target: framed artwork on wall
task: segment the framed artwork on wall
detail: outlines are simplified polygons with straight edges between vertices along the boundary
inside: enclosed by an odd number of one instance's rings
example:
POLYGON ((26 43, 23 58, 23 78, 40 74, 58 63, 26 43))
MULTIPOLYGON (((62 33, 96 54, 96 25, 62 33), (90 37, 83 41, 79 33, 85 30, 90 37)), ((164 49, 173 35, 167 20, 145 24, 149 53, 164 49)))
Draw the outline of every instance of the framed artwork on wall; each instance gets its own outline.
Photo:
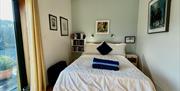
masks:
POLYGON ((58 31, 57 30, 57 17, 53 15, 49 14, 49 26, 50 30, 58 31))
POLYGON ((68 19, 64 18, 65 17, 60 17, 60 24, 61 36, 68 36, 69 35, 68 24, 68 19))
POLYGON ((109 20, 99 20, 97 21, 96 22, 96 34, 109 34, 109 20))
POLYGON ((130 44, 134 44, 135 42, 135 36, 125 36, 125 43, 130 44))
POLYGON ((164 32, 168 32, 169 30, 169 26, 170 12, 170 8, 171 0, 152 0, 149 2, 148 11, 148 34, 157 33, 164 32))

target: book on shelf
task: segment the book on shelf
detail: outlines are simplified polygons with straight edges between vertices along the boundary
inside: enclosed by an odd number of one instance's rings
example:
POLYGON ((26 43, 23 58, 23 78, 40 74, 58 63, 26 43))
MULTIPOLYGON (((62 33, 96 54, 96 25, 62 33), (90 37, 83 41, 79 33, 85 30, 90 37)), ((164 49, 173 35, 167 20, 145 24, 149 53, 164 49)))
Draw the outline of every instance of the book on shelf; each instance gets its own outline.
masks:
POLYGON ((74 52, 83 52, 84 51, 84 47, 74 46, 72 47, 74 52))
POLYGON ((73 40, 73 45, 84 45, 84 40, 73 40))

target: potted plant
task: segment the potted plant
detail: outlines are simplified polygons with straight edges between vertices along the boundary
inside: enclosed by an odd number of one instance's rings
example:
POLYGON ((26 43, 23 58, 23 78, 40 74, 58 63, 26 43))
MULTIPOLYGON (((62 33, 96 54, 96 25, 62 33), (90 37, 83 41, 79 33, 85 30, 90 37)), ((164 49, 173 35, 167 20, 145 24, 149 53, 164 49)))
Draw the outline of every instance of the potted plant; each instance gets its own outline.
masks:
POLYGON ((6 79, 10 78, 12 74, 12 70, 13 68, 16 64, 16 62, 10 58, 6 56, 0 56, 0 80, 6 79))

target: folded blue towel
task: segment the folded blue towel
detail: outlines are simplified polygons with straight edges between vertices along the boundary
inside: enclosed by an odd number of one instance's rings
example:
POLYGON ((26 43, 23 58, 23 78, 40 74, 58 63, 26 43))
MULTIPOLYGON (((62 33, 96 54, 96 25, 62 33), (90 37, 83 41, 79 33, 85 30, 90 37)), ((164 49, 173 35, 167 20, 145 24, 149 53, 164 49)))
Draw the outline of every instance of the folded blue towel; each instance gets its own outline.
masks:
POLYGON ((110 64, 119 65, 119 62, 118 61, 114 61, 105 59, 94 58, 93 61, 93 62, 104 63, 110 64))
POLYGON ((93 61, 92 67, 94 68, 101 69, 114 70, 119 70, 119 62, 110 60, 102 59, 94 58, 93 61))

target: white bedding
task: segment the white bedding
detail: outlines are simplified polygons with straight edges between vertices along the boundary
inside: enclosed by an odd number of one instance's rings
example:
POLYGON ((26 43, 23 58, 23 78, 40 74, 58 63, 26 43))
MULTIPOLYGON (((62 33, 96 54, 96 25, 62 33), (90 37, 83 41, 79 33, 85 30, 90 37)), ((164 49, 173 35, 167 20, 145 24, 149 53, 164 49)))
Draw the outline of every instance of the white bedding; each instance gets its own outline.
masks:
POLYGON ((64 70, 63 70, 59 76, 57 81, 53 89, 53 91, 156 91, 153 84, 150 79, 146 76, 140 71, 124 57, 123 56, 115 55, 105 55, 107 56, 99 55, 83 55, 79 58, 64 70), (92 62, 94 57, 99 58, 109 59, 117 61, 119 61, 120 65, 120 70, 118 71, 114 71, 98 69, 93 69, 92 66, 92 62))

